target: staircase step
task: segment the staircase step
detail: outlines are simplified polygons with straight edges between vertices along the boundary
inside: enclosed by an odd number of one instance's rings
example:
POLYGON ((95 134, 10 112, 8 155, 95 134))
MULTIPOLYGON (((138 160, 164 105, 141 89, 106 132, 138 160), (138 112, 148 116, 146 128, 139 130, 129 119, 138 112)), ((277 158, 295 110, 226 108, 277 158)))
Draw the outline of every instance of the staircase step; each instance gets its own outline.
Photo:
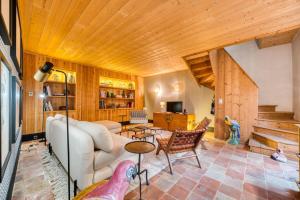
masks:
POLYGON ((290 140, 280 137, 268 134, 257 132, 253 132, 253 139, 260 142, 269 147, 276 149, 281 149, 286 153, 296 155, 294 154, 298 152, 298 143, 294 141, 290 140))
POLYGON ((250 138, 249 141, 248 146, 249 144, 250 150, 251 151, 256 150, 253 152, 260 153, 261 153, 265 155, 270 155, 277 149, 268 146, 252 138, 250 138), (266 151, 266 153, 262 152, 260 152, 262 149, 266 151), (258 148, 258 151, 255 149, 258 148))
POLYGON ((191 70, 194 72, 196 71, 203 70, 211 68, 211 64, 210 61, 206 61, 204 62, 190 65, 191 70))
POLYGON ((294 113, 292 112, 279 111, 277 112, 258 112, 258 118, 261 119, 272 119, 276 120, 274 119, 283 120, 292 120, 294 116, 294 113))
POLYGON ((261 112, 275 112, 276 110, 277 105, 259 105, 258 107, 258 111, 261 112))
POLYGON ((258 125, 254 125, 254 131, 257 132, 272 135, 286 139, 297 142, 298 140, 298 132, 294 131, 292 131, 276 128, 264 126, 258 125))
MULTIPOLYGON (((252 138, 250 138, 249 141, 248 146, 249 144, 250 150, 251 151, 257 153, 263 154, 269 156, 270 156, 274 153, 276 149, 270 147, 252 138)), ((293 160, 297 160, 297 156, 293 155, 294 154, 289 154, 284 152, 285 156, 288 156, 286 157, 293 160)))
POLYGON ((184 58, 186 61, 190 61, 194 59, 196 59, 202 57, 208 56, 208 52, 202 52, 200 53, 195 53, 184 57, 184 58))
POLYGON ((295 120, 281 120, 263 119, 256 119, 257 123, 257 125, 262 126, 268 127, 272 127, 280 129, 282 129, 290 131, 296 132, 298 131, 298 127, 294 124, 300 124, 300 122, 295 120))
POLYGON ((197 64, 202 62, 209 61, 209 56, 207 55, 208 56, 198 57, 191 59, 187 60, 187 61, 190 65, 197 64))

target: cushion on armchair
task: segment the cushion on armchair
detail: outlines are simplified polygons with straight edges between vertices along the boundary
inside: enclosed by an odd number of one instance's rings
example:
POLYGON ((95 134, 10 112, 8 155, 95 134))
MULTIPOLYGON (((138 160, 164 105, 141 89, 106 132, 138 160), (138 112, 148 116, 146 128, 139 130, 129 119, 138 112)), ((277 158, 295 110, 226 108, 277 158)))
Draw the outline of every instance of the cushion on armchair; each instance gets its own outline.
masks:
POLYGON ((147 114, 144 110, 134 110, 136 111, 131 111, 130 114, 130 123, 135 124, 139 123, 143 124, 148 123, 147 114))

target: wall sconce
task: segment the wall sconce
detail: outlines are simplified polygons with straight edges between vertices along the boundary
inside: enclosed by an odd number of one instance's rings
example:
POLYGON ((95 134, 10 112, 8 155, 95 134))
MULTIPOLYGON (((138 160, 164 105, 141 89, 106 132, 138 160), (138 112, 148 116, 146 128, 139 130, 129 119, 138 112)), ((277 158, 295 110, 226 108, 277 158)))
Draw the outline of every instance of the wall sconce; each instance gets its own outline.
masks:
POLYGON ((41 93, 40 95, 39 93, 39 98, 43 99, 47 98, 46 97, 45 93, 41 93))
POLYGON ((159 86, 157 86, 154 91, 155 92, 157 96, 161 96, 161 92, 162 94, 161 89, 159 86))
POLYGON ((166 102, 160 102, 160 104, 161 112, 165 112, 165 108, 166 102))

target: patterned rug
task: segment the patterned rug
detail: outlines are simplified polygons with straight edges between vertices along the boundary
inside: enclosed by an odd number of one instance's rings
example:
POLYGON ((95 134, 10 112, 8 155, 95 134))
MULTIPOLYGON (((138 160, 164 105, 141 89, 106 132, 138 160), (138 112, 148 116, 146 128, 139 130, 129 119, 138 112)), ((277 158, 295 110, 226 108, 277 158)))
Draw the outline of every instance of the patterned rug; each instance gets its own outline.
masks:
MULTIPOLYGON (((46 178, 49 182, 52 188, 55 198, 61 200, 68 199, 68 188, 67 184, 68 182, 67 173, 56 157, 56 156, 49 154, 48 150, 44 150, 41 155, 42 157, 42 162, 46 178)), ((168 164, 165 156, 162 152, 157 156, 155 155, 155 151, 144 155, 144 159, 142 161, 141 170, 148 169, 148 177, 149 179, 157 174, 169 165, 168 164)), ((137 176, 133 182, 132 180, 130 187, 128 191, 129 192, 133 190, 139 186, 139 180, 137 176)), ((71 195, 73 196, 74 185, 71 181, 71 195)), ((140 177, 142 177, 142 183, 146 183, 145 177, 145 173, 140 177)), ((176 155, 179 156, 181 155, 176 155)))

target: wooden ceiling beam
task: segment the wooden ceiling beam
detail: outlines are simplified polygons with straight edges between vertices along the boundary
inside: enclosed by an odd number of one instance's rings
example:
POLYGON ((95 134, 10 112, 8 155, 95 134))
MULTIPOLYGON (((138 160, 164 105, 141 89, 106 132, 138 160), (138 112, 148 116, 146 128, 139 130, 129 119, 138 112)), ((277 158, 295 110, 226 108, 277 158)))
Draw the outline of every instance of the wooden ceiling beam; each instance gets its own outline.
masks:
POLYGON ((256 39, 256 41, 257 45, 260 49, 269 47, 279 45, 290 43, 291 43, 293 39, 299 30, 300 29, 294 29, 289 31, 265 37, 256 39))

